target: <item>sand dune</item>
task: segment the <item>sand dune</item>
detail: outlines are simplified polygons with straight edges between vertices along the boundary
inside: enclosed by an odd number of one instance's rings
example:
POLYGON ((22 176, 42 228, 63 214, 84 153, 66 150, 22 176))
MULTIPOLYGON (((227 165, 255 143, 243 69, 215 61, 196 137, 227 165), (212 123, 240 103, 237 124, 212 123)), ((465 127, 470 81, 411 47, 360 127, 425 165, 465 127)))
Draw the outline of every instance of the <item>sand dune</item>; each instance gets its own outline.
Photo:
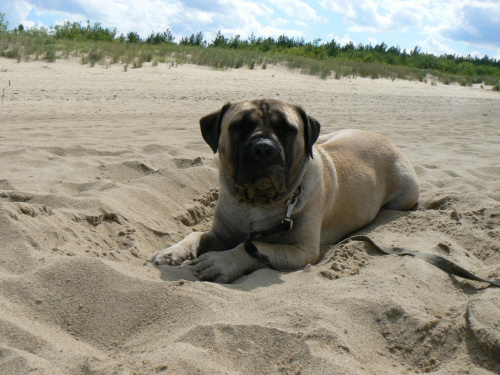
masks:
POLYGON ((401 148, 415 166, 422 187, 419 210, 408 212, 383 211, 373 223, 359 231, 382 243, 446 256, 482 276, 500 279, 500 94, 485 89, 416 82, 362 79, 322 80, 277 66, 254 70, 215 71, 210 68, 186 65, 172 68, 163 65, 125 71, 119 66, 90 68, 73 61, 19 63, 0 58, 0 90, 5 88, 0 120, 0 374, 260 374, 399 374, 429 372, 440 374, 499 374, 500 299, 498 290, 450 276, 417 258, 378 255, 367 243, 355 242, 325 248, 326 256, 321 263, 288 274, 262 269, 227 286, 197 281, 186 268, 165 266, 157 269, 147 261, 153 253, 182 239, 188 232, 208 230, 218 196, 217 159, 199 134, 198 119, 232 99, 277 97, 299 104, 322 124, 322 133, 344 128, 358 128, 385 134, 401 148), (471 323, 467 324, 467 309, 470 301, 471 323))

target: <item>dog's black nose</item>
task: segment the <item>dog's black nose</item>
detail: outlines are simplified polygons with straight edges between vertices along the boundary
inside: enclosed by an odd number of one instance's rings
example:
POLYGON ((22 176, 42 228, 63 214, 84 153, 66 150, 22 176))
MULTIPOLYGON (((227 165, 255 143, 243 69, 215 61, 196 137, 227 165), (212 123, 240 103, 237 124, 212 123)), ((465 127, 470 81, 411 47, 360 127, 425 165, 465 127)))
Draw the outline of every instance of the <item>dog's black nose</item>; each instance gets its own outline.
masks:
POLYGON ((259 139, 250 146, 250 152, 253 158, 257 160, 265 160, 273 157, 277 155, 279 151, 275 143, 268 139, 259 139))

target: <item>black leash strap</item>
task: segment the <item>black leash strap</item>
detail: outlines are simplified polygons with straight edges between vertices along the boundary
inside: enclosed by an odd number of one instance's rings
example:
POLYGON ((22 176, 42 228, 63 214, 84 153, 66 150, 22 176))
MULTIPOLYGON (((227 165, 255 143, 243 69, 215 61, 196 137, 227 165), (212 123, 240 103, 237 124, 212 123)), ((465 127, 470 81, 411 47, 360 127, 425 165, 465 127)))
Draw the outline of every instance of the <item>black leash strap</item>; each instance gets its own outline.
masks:
POLYGON ((252 241, 259 236, 266 236, 282 232, 291 231, 293 227, 293 221, 291 217, 292 212, 298 201, 303 192, 303 188, 298 187, 294 194, 287 200, 287 212, 285 218, 276 226, 266 230, 260 231, 254 231, 250 233, 247 237, 244 242, 244 247, 247 253, 252 257, 260 259, 267 267, 274 270, 279 270, 271 264, 269 257, 259 252, 259 251, 252 241))
POLYGON ((500 281, 480 277, 463 268, 455 263, 439 255, 423 253, 415 251, 411 251, 396 247, 393 249, 388 249, 387 247, 379 245, 368 236, 361 235, 357 235, 349 238, 346 240, 363 241, 368 242, 381 252, 387 255, 397 255, 404 256, 409 255, 418 257, 446 272, 452 275, 458 276, 470 280, 479 281, 490 284, 491 286, 500 287, 500 281))
POLYGON ((280 224, 270 229, 263 231, 259 231, 251 232, 247 237, 244 242, 244 247, 247 253, 252 257, 260 259, 267 267, 274 270, 279 270, 270 263, 269 257, 259 252, 259 251, 252 241, 256 239, 254 237, 270 235, 291 230, 293 224, 292 220, 287 221, 283 220, 280 224))

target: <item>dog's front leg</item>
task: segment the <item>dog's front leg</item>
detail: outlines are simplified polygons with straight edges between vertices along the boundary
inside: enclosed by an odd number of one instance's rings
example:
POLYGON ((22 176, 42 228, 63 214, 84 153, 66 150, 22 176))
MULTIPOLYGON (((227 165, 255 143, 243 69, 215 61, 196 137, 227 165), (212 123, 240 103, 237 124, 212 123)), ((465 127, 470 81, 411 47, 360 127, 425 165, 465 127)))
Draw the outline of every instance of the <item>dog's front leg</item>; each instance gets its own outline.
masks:
MULTIPOLYGON (((208 252, 187 263, 192 269, 196 275, 200 280, 212 281, 222 283, 230 283, 239 278, 256 270, 267 267, 262 261, 249 255, 245 250, 243 244, 239 244, 236 248, 221 252, 208 252)), ((267 255, 273 267, 279 270, 291 270, 303 268, 307 264, 317 262, 319 255, 319 246, 317 251, 312 251, 310 247, 303 247, 288 245, 270 244, 259 242, 253 242, 262 254, 267 255)))
POLYGON ((200 241, 203 235, 203 232, 192 232, 181 241, 170 247, 159 251, 152 257, 151 262, 156 265, 181 265, 184 261, 195 258, 200 244, 200 241))
POLYGON ((196 258, 199 255, 211 251, 222 251, 227 249, 227 247, 218 237, 213 230, 205 233, 201 232, 192 232, 181 241, 168 248, 161 250, 152 257, 151 262, 157 265, 162 265, 166 264, 171 265, 181 265, 184 261, 196 258))

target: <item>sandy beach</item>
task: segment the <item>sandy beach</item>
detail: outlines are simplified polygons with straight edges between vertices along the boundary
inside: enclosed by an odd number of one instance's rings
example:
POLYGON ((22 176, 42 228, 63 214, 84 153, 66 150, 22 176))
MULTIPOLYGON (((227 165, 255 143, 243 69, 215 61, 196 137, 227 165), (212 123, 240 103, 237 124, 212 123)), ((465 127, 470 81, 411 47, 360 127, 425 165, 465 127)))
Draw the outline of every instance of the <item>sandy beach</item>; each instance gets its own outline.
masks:
POLYGON ((327 247, 324 261, 287 274, 263 268, 228 285, 198 281, 186 268, 153 265, 147 261, 157 251, 173 244, 192 231, 208 231, 218 197, 217 157, 199 135, 199 118, 220 108, 225 102, 249 98, 281 98, 300 105, 322 124, 322 134, 345 128, 369 130, 389 137, 412 162, 420 181, 421 195, 418 211, 382 211, 373 223, 358 231, 385 245, 443 255, 483 277, 500 278, 500 94, 486 88, 416 82, 350 78, 324 80, 279 66, 223 71, 192 65, 144 67, 125 71, 122 65, 88 67, 75 60, 21 62, 0 57, 0 341, 0 374, 409 374, 429 372, 437 374, 500 374, 500 323, 500 290, 449 275, 418 258, 380 255, 362 241, 327 247), (469 305, 474 324, 466 318, 469 305))

